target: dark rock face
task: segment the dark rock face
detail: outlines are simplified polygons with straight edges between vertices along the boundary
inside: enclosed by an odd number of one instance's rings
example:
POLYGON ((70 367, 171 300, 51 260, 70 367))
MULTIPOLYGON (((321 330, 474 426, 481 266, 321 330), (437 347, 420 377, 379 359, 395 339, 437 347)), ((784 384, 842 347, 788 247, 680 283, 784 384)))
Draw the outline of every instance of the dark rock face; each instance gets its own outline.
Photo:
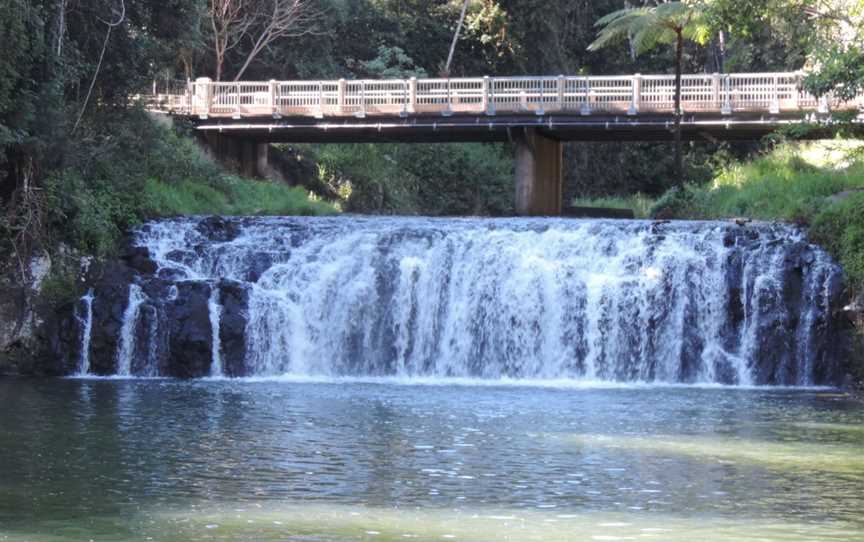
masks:
POLYGON ((197 231, 210 241, 219 242, 227 242, 232 241, 238 237, 240 233, 240 228, 237 222, 229 220, 223 217, 215 216, 211 216, 201 220, 196 227, 197 231))
POLYGON ((129 286, 136 277, 135 271, 120 262, 108 262, 93 271, 91 278, 94 284, 95 296, 93 303, 93 321, 92 326, 90 367, 93 374, 105 376, 116 374, 116 353, 118 349, 121 329, 123 325, 124 315, 129 298, 129 286))
POLYGON ((208 303, 212 287, 205 282, 182 282, 177 285, 177 298, 165 308, 166 323, 170 326, 168 342, 170 362, 167 367, 167 375, 180 378, 198 378, 210 375, 212 352, 212 330, 209 317, 208 303))
POLYGON ((247 368, 244 362, 246 358, 246 330, 248 313, 249 291, 249 285, 236 281, 222 279, 218 285, 222 310, 219 333, 221 346, 221 354, 225 376, 234 377, 248 376, 247 368))
POLYGON ((121 260, 131 269, 143 274, 148 275, 155 273, 158 267, 156 263, 150 259, 150 253, 148 248, 144 247, 130 247, 128 251, 121 256, 121 260))

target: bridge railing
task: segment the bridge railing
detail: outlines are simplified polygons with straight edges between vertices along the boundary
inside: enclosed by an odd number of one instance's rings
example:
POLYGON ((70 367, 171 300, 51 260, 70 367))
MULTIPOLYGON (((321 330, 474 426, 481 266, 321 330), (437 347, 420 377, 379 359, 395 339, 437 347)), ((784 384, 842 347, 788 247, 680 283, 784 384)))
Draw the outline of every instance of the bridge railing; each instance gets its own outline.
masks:
MULTIPOLYGON (((309 81, 215 82, 205 79, 182 83, 172 83, 158 93, 156 88, 150 101, 153 108, 178 114, 209 117, 309 116, 313 117, 352 116, 385 116, 423 114, 449 115, 456 114, 547 114, 564 113, 588 115, 596 113, 636 115, 642 113, 670 113, 674 110, 675 87, 674 75, 637 75, 630 76, 485 77, 479 78, 309 81)), ((727 113, 742 112, 776 114, 790 112, 864 108, 864 92, 848 102, 826 97, 818 99, 802 90, 803 72, 787 73, 721 74, 683 75, 681 110, 691 113, 727 113)))

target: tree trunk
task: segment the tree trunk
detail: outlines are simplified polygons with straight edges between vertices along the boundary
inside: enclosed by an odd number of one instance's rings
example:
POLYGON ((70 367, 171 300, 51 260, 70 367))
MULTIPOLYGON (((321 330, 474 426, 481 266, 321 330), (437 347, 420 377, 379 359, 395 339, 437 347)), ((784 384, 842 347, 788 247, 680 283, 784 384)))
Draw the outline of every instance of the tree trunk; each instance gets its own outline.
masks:
POLYGON ((217 82, 221 81, 223 65, 223 58, 221 54, 217 51, 215 55, 215 78, 217 82))
POLYGON ((470 0, 464 0, 460 16, 454 36, 451 45, 444 70, 446 77, 450 77, 450 69, 458 40, 464 21, 469 1, 470 0))
POLYGON ((682 87, 683 41, 683 33, 681 29, 677 29, 675 89, 674 113, 675 131, 675 168, 676 182, 679 186, 683 184, 683 154, 682 131, 681 123, 682 119, 681 103, 682 87))
POLYGON ((719 52, 718 67, 719 73, 725 73, 726 42, 725 33, 723 30, 718 32, 718 54, 719 52))

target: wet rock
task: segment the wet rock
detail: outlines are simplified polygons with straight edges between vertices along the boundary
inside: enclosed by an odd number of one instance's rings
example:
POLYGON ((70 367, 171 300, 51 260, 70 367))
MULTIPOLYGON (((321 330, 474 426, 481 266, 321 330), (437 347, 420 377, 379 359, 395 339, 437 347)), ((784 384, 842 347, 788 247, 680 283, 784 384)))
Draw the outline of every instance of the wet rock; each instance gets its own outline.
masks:
POLYGON ((271 254, 262 252, 253 254, 252 259, 248 264, 248 270, 244 279, 248 282, 257 282, 260 278, 273 264, 273 258, 271 254))
POLYGON ((151 259, 149 249, 145 247, 131 247, 121 258, 124 263, 130 268, 143 274, 152 274, 157 271, 158 265, 151 259))
POLYGON ((217 242, 228 242, 232 241, 238 237, 240 233, 240 226, 234 221, 218 216, 213 216, 202 219, 196 226, 196 230, 209 240, 217 242))
POLYGON ((94 267, 91 271, 90 283, 94 285, 93 316, 90 365, 92 374, 103 375, 111 375, 116 373, 116 358, 123 321, 124 312, 129 300, 129 288, 138 276, 136 272, 121 262, 108 262, 94 267))
POLYGON ((209 299, 212 287, 205 281, 185 281, 177 284, 177 298, 166 306, 166 319, 170 326, 168 342, 167 364, 166 371, 168 376, 180 378, 198 378, 210 375, 212 352, 212 331, 209 314, 209 299))
POLYGON ((226 376, 235 377, 248 376, 248 370, 244 363, 246 356, 246 331, 248 315, 249 291, 249 285, 241 282, 224 279, 218 283, 219 293, 219 301, 222 308, 219 331, 223 369, 226 376))

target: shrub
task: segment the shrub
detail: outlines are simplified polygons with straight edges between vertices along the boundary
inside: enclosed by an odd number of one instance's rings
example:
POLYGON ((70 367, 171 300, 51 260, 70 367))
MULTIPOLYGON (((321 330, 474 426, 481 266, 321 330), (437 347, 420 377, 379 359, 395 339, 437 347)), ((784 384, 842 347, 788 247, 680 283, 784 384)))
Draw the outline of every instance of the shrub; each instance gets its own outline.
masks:
POLYGON ((859 192, 825 209, 815 217, 811 231, 812 240, 825 246, 842 264, 848 278, 850 287, 857 292, 864 292, 864 192, 859 192))
POLYGON ((651 208, 649 213, 651 217, 659 219, 665 219, 682 218, 695 219, 702 218, 702 211, 699 207, 699 201, 700 197, 698 189, 685 184, 683 187, 675 187, 669 190, 655 202, 651 208))

